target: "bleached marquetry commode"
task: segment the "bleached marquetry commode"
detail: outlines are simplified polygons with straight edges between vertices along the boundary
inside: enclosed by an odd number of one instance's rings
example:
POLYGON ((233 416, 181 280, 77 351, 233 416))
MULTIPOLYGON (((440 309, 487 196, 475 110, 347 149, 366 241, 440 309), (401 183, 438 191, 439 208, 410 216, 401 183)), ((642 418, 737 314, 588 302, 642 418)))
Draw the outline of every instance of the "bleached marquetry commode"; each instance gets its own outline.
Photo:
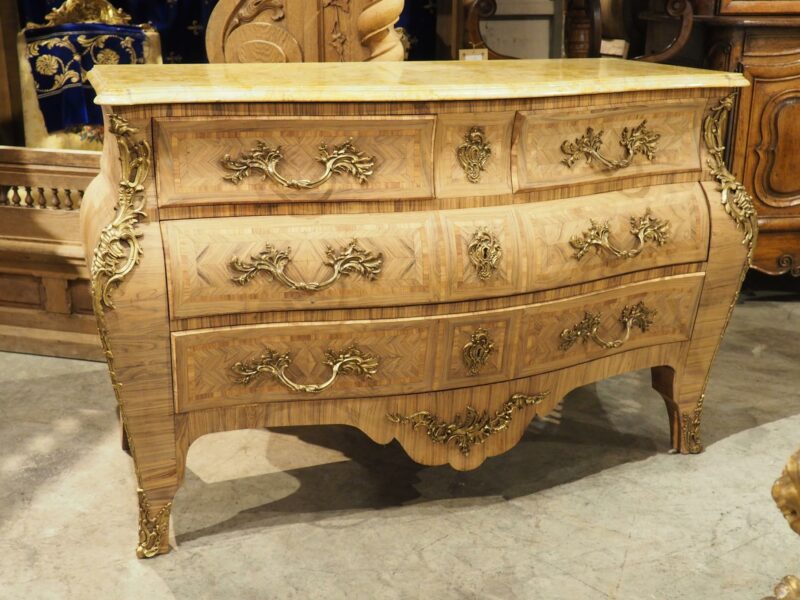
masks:
POLYGON ((623 372, 652 367, 654 386, 666 400, 675 450, 698 452, 700 415, 709 370, 752 252, 756 232, 751 200, 723 166, 723 139, 733 89, 747 84, 740 75, 612 60, 463 63, 327 64, 98 67, 89 74, 106 114, 107 134, 101 173, 86 193, 81 216, 91 272, 94 305, 139 484, 140 557, 167 551, 169 514, 190 443, 205 433, 270 426, 343 423, 357 426, 380 444, 396 438, 419 463, 469 469, 514 446, 535 414, 548 413, 572 388, 623 372))

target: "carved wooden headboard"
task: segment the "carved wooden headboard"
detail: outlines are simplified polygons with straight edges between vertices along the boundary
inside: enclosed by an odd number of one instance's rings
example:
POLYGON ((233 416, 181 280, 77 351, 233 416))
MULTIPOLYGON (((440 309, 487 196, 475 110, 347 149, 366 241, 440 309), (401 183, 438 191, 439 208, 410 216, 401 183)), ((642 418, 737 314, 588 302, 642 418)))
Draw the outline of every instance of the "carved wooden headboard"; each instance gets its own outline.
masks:
POLYGON ((213 11, 208 24, 206 36, 206 48, 210 62, 329 62, 383 60, 403 60, 404 52, 399 33, 394 27, 404 6, 404 0, 220 0, 213 11))

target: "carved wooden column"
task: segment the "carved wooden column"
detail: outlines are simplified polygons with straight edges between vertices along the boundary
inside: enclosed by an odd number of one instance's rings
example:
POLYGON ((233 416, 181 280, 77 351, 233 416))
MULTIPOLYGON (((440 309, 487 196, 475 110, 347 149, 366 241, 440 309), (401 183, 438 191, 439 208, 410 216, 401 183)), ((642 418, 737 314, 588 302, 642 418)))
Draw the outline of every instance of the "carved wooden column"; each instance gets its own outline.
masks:
POLYGON ((582 58, 599 56, 599 28, 594 23, 599 24, 600 18, 600 5, 599 0, 569 0, 567 5, 565 19, 565 53, 568 58, 582 58))

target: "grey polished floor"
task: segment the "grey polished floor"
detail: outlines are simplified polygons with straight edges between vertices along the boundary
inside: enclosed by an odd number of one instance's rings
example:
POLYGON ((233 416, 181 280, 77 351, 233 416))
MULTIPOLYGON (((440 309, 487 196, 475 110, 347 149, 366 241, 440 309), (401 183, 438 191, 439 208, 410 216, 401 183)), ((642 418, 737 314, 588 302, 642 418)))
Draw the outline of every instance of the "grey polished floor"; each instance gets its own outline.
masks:
POLYGON ((771 500, 770 488, 791 452, 800 446, 800 302, 792 294, 773 299, 761 293, 738 305, 710 381, 704 418, 705 454, 690 457, 669 455, 665 410, 643 371, 576 390, 567 397, 561 414, 533 423, 518 447, 469 473, 414 465, 396 444, 377 446, 355 429, 336 427, 234 432, 203 437, 190 450, 186 480, 173 507, 173 552, 149 561, 137 561, 133 552, 136 540, 135 482, 129 458, 120 450, 111 387, 103 364, 0 353, 0 598, 199 599, 516 599, 760 599, 787 573, 800 574, 800 536, 793 534, 771 500))

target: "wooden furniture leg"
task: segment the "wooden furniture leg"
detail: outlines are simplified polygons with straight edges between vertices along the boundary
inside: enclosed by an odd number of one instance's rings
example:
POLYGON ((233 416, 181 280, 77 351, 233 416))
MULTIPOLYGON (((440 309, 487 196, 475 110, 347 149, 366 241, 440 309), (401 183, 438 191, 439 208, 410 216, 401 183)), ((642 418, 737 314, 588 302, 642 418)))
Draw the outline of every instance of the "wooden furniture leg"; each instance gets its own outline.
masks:
POLYGON ((139 123, 114 115, 106 115, 106 131, 116 139, 116 145, 106 144, 101 161, 103 173, 90 183, 90 203, 81 214, 85 248, 94 250, 86 256, 90 267, 93 308, 130 452, 133 458, 138 487, 139 515, 139 543, 136 551, 138 557, 149 557, 168 551, 168 532, 171 503, 179 484, 170 358, 166 280, 160 227, 147 216, 156 211, 154 177, 149 177, 151 164, 149 120, 144 119, 139 123), (136 277, 138 286, 121 285, 129 277, 136 277))

